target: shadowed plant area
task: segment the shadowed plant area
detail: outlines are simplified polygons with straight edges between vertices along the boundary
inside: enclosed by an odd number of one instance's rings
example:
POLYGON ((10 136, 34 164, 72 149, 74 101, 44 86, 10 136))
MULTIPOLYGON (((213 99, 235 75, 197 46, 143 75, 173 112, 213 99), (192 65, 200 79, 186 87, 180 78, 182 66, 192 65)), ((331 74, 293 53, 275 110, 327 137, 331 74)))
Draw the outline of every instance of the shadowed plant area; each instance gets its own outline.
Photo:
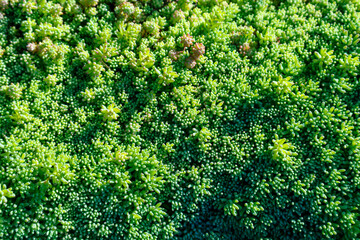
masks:
POLYGON ((38 0, 0 0, 0 239, 137 239, 141 240, 172 239, 236 240, 243 239, 360 239, 360 2, 353 0, 38 0))

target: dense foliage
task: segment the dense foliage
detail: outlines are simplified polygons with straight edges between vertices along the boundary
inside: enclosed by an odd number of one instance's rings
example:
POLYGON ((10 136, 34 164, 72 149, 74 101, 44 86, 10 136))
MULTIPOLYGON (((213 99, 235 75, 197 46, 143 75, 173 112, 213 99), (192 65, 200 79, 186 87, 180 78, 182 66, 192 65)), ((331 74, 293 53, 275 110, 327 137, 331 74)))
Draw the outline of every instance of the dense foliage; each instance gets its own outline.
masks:
POLYGON ((360 37, 360 2, 356 0, 177 0, 0 0, 0 239, 351 239, 360 239, 360 37))

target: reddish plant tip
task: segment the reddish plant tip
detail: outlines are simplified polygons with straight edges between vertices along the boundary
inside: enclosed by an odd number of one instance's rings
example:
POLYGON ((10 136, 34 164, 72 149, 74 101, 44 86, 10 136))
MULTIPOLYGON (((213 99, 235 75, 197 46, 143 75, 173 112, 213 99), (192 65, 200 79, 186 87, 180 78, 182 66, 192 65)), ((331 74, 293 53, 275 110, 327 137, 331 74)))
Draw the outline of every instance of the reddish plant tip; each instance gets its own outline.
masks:
POLYGON ((193 69, 196 65, 196 60, 192 57, 190 57, 186 59, 185 62, 185 66, 190 69, 193 69))
POLYGON ((205 46, 201 43, 196 43, 192 48, 192 53, 193 53, 192 57, 195 59, 197 59, 204 54, 205 54, 205 46))
POLYGON ((179 51, 171 50, 169 53, 170 58, 175 61, 178 60, 178 59, 182 53, 182 51, 179 51))
POLYGON ((181 44, 185 47, 189 47, 193 44, 194 40, 192 36, 190 36, 190 34, 185 35, 185 33, 181 38, 181 44))
POLYGON ((246 55, 251 53, 251 51, 250 44, 248 43, 244 43, 243 45, 239 46, 239 50, 242 55, 246 55))
POLYGON ((176 22, 181 20, 185 18, 185 16, 182 10, 176 10, 173 14, 173 20, 176 21, 176 22))

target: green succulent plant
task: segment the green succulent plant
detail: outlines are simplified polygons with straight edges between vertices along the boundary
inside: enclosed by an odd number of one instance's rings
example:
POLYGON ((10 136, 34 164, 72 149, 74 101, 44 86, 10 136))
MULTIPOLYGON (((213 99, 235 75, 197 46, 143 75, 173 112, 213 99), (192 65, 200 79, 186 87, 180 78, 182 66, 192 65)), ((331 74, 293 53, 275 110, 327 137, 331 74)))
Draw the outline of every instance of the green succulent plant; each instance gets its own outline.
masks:
POLYGON ((148 239, 360 239, 360 101, 359 61, 360 47, 360 3, 355 0, 259 0, 154 0, 1 0, 0 8, 0 239, 148 239))

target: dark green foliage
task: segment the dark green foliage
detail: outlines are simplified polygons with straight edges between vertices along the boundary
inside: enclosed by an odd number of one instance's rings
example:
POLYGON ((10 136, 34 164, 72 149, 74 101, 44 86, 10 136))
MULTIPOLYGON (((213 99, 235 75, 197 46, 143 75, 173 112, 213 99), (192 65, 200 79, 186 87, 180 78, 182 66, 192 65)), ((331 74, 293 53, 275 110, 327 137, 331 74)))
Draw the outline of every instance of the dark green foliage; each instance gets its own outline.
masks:
POLYGON ((230 0, 138 0, 1 0, 0 8, 0 239, 281 239, 360 239, 360 2, 353 0, 230 0))

